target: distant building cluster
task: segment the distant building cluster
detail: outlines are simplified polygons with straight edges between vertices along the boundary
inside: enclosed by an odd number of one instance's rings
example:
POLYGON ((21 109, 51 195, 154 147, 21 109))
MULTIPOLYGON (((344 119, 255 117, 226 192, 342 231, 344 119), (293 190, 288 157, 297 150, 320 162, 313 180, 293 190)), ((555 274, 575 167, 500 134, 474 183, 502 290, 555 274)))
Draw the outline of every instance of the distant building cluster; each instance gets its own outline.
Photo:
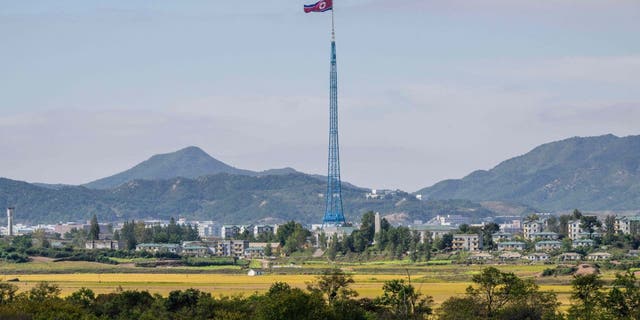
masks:
POLYGON ((280 243, 251 242, 247 240, 204 240, 202 241, 185 241, 179 244, 144 243, 136 245, 136 251, 146 251, 152 253, 171 253, 185 256, 204 257, 224 257, 247 258, 261 258, 265 257, 265 251, 268 245, 274 253, 280 251, 280 243))

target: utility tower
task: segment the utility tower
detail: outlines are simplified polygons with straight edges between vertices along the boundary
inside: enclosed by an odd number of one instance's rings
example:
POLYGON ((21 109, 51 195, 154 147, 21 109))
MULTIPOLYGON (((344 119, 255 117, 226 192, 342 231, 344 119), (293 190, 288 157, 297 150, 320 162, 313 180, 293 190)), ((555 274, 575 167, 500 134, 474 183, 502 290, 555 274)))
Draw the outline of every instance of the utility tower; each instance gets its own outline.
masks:
POLYGON ((330 78, 330 118, 328 160, 327 191, 326 194, 326 208, 323 220, 323 226, 341 226, 345 224, 345 219, 343 211, 343 207, 341 189, 340 166, 339 148, 338 127, 337 71, 337 67, 334 18, 334 10, 331 10, 332 16, 331 49, 330 78))

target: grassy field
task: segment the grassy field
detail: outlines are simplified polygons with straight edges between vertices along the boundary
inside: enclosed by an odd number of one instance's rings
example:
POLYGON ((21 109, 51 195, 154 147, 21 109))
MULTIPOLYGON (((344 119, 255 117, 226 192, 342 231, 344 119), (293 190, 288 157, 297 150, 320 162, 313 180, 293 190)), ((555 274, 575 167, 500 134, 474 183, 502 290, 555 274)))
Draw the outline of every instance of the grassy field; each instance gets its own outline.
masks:
MULTIPOLYGON (((53 262, 46 259, 23 264, 0 263, 1 276, 3 280, 18 279, 15 283, 22 290, 27 290, 42 280, 59 285, 64 296, 83 287, 89 287, 97 293, 107 293, 121 289, 128 290, 148 290, 153 293, 166 295, 171 291, 180 289, 195 288, 211 293, 215 296, 224 295, 247 295, 268 290, 272 283, 279 281, 288 283, 293 286, 303 288, 316 279, 318 271, 336 266, 325 262, 305 264, 296 268, 280 268, 261 276, 250 277, 237 266, 150 268, 135 268, 131 264, 109 265, 87 262, 53 262)), ((363 297, 375 297, 381 295, 383 283, 388 280, 410 277, 412 282, 422 293, 432 296, 437 305, 451 296, 464 294, 465 290, 471 283, 471 277, 487 266, 443 264, 439 265, 412 265, 395 262, 384 262, 338 265, 344 270, 353 275, 355 282, 353 288, 363 297)), ((512 272, 521 277, 535 279, 543 290, 556 292, 560 301, 565 305, 569 304, 570 277, 558 277, 540 278, 539 274, 550 265, 502 265, 497 267, 503 271, 512 272)), ((259 263, 253 261, 252 266, 257 267, 259 263)), ((604 276, 613 278, 613 273, 604 276)))

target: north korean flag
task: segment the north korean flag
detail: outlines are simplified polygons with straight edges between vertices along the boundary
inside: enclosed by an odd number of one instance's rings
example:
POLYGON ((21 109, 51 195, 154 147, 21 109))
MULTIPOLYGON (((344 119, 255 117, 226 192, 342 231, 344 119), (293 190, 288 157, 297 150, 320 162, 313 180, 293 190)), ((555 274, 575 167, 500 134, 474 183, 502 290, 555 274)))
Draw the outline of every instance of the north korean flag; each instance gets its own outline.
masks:
POLYGON ((324 12, 330 10, 332 10, 332 0, 321 0, 317 2, 317 3, 309 5, 304 5, 304 11, 305 13, 316 12, 324 12))

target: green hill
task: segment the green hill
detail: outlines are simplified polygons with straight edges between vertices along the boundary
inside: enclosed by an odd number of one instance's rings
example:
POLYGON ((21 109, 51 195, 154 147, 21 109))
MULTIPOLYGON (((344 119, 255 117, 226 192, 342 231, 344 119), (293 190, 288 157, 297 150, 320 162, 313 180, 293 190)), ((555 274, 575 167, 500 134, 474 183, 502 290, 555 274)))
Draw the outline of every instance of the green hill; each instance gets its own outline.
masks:
POLYGON ((446 180, 416 192, 430 199, 448 199, 457 198, 475 201, 489 201, 494 200, 516 202, 551 211, 578 208, 589 210, 631 210, 640 209, 640 136, 617 137, 613 135, 605 135, 596 137, 576 137, 539 146, 526 154, 503 162, 489 171, 476 171, 460 180, 446 180))
POLYGON ((114 188, 124 183, 138 179, 152 180, 167 179, 178 177, 194 178, 202 176, 223 173, 255 176, 281 174, 286 174, 296 172, 294 169, 289 168, 268 170, 263 172, 255 172, 236 168, 226 164, 212 157, 201 149, 197 147, 191 146, 171 153, 155 155, 149 159, 123 172, 85 184, 84 186, 94 189, 107 189, 114 188))
MULTIPOLYGON (((292 219, 305 223, 320 223, 324 212, 324 202, 325 182, 315 177, 299 173, 294 174, 258 176, 220 174, 201 177, 195 179, 175 178, 160 180, 135 180, 109 190, 91 189, 80 186, 52 189, 14 180, 0 179, 0 207, 16 206, 16 221, 36 223, 83 220, 88 219, 95 213, 103 221, 122 221, 126 219, 164 219, 181 216, 191 219, 213 220, 225 223, 281 222, 292 219)), ((462 214, 479 218, 493 214, 479 204, 466 201, 421 201, 406 192, 398 191, 389 194, 382 199, 366 199, 365 195, 368 190, 344 184, 343 193, 345 213, 348 219, 359 221, 361 213, 372 210, 387 214, 395 214, 399 219, 411 222, 415 219, 427 220, 437 214, 462 214)))

